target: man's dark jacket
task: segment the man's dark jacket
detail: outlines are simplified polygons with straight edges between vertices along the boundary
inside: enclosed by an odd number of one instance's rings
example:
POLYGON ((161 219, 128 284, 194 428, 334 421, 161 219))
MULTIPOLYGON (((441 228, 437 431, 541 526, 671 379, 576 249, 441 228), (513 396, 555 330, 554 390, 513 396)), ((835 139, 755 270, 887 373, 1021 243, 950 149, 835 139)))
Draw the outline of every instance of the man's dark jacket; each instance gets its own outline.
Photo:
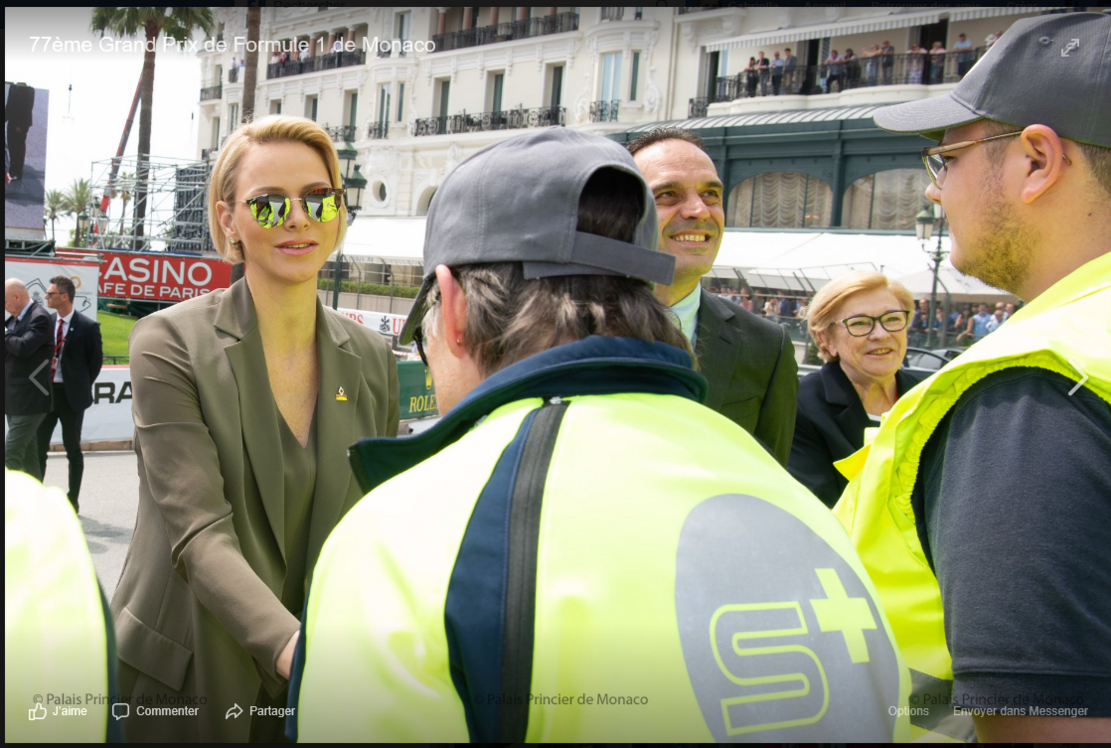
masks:
POLYGON ((11 332, 5 331, 5 415, 31 415, 50 412, 52 405, 50 373, 50 363, 53 353, 53 345, 51 337, 52 315, 36 302, 32 302, 30 307, 11 332))
MULTIPOLYGON (((103 361, 101 332, 99 323, 75 311, 65 335, 61 364, 62 376, 66 398, 72 410, 85 410, 93 404, 92 385, 100 373, 103 361)), ((57 321, 56 316, 52 321, 53 329, 52 336, 56 335, 57 321)))
POLYGON ((33 125, 33 112, 35 96, 35 91, 33 87, 25 85, 9 85, 5 114, 5 121, 25 131, 33 125))
MULTIPOLYGON (((838 362, 828 362, 819 370, 804 377, 799 388, 796 424, 788 471, 828 506, 832 507, 840 497, 848 482, 832 464, 837 461, 850 456, 863 446, 865 429, 873 425, 855 389, 838 362)), ((901 369, 895 373, 897 394, 900 398, 920 381, 916 374, 901 369)))
POLYGON ((703 289, 701 293, 696 350, 701 372, 709 382, 709 391, 705 405, 729 418, 761 441, 775 456, 782 465, 787 466, 795 426, 798 380, 793 344, 785 329, 703 289))

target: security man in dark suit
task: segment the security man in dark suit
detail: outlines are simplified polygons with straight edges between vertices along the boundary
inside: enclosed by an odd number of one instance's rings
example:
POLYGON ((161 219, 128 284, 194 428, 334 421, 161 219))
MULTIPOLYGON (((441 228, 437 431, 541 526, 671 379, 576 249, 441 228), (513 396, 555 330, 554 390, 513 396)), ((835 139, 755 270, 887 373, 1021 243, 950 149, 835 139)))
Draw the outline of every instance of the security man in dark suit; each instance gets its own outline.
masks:
POLYGON ((712 268, 722 241, 724 226, 724 186, 698 135, 676 128, 658 128, 626 144, 655 198, 660 229, 660 249, 677 257, 674 279, 670 286, 657 285, 655 295, 674 312, 683 331, 691 342, 710 388, 705 405, 729 418, 760 440, 785 467, 789 457, 794 429, 798 380, 793 344, 785 329, 701 288, 700 279, 712 268))
POLYGON ((8 428, 5 440, 5 467, 11 470, 26 472, 41 481, 42 477, 36 450, 36 434, 38 426, 51 407, 50 365, 52 350, 50 339, 51 315, 30 297, 26 286, 21 280, 13 278, 5 282, 5 309, 11 315, 5 325, 5 412, 8 428))
POLYGON ((56 312, 52 334, 55 345, 55 355, 52 365, 53 409, 47 414, 39 427, 37 436, 38 456, 41 472, 45 475, 48 447, 56 424, 60 421, 62 426, 62 437, 69 464, 69 484, 68 497, 76 512, 79 507, 78 501, 84 465, 80 442, 84 412, 93 402, 92 385, 99 374, 103 363, 102 341, 99 323, 74 310, 75 286, 71 279, 61 275, 51 279, 46 296, 46 304, 56 312))
POLYGON ((9 174, 12 180, 22 180, 25 162, 27 133, 33 122, 33 113, 35 94, 34 88, 21 83, 10 85, 6 102, 5 115, 7 126, 7 146, 10 159, 9 174))

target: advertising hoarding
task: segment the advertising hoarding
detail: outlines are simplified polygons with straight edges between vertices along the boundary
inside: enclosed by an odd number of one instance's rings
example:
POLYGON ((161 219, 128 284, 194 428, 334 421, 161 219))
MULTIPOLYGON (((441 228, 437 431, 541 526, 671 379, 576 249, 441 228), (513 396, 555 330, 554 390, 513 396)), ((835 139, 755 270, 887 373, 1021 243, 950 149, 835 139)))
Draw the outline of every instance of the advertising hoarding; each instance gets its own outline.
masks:
POLYGON ((176 255, 153 252, 134 253, 107 251, 101 253, 99 292, 103 297, 145 301, 178 302, 230 285, 232 266, 218 258, 176 255))
POLYGON ((95 320, 97 311, 99 264, 94 260, 79 260, 56 257, 39 259, 5 257, 5 278, 16 278, 24 282, 32 299, 45 307, 45 294, 51 278, 61 275, 69 278, 73 281, 76 291, 74 302, 74 309, 95 320))

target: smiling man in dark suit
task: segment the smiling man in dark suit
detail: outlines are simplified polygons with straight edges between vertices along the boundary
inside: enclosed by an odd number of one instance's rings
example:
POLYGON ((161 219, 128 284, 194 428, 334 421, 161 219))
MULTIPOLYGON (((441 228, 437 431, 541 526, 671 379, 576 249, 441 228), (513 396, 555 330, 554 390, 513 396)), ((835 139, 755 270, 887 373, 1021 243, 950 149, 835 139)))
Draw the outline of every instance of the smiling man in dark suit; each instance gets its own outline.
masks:
POLYGON ((71 278, 58 276, 51 279, 45 302, 57 315, 52 325, 52 339, 55 345, 55 355, 52 365, 53 407, 39 426, 37 437, 38 457, 41 473, 45 475, 48 447, 56 424, 60 421, 62 425, 62 436, 69 465, 69 484, 68 497, 76 512, 79 507, 78 500, 84 465, 80 442, 84 412, 93 402, 92 385, 101 370, 103 360, 100 324, 74 309, 75 287, 71 278))
POLYGON ((705 405, 729 418, 763 442, 782 464, 786 466, 793 438, 798 380, 793 344, 785 329, 701 288, 701 277, 712 269, 724 232, 724 186, 698 135, 676 128, 658 128, 629 142, 627 146, 655 198, 660 229, 660 249, 676 256, 675 278, 670 286, 657 285, 655 295, 676 314, 680 326, 692 344, 710 388, 705 405))
POLYGON ((40 480, 42 479, 36 452, 36 431, 46 412, 51 409, 50 372, 51 349, 50 337, 51 315, 29 296, 26 286, 21 280, 12 278, 5 282, 5 309, 11 315, 5 325, 5 412, 8 428, 5 440, 5 468, 25 472, 40 480))

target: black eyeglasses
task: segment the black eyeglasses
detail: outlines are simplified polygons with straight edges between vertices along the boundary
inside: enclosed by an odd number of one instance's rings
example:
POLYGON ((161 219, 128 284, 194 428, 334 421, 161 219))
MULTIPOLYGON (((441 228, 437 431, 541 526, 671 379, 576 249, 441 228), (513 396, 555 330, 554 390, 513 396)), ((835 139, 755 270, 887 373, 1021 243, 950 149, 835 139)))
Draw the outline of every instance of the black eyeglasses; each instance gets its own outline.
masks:
MULTIPOLYGON (((341 188, 318 188, 309 191, 299 198, 293 198, 301 201, 306 215, 315 222, 328 223, 337 217, 343 204, 342 200, 345 190, 341 188)), ((242 201, 249 207, 258 225, 267 229, 280 226, 289 214, 291 209, 291 198, 278 194, 265 194, 242 201)))
POLYGON ((897 332, 906 328, 910 312, 906 310, 891 310, 878 317, 874 317, 866 315, 856 315, 839 321, 844 325, 851 336, 858 337, 863 337, 872 333, 876 322, 879 322, 883 329, 889 332, 897 332))
POLYGON ((422 327, 418 326, 413 332, 412 336, 421 360, 426 367, 428 367, 428 361, 426 357, 424 346, 424 338, 422 330, 422 327))
MULTIPOLYGON (((426 367, 428 367, 428 360, 427 360, 424 346, 425 340, 423 333, 423 328, 421 324, 415 328, 412 334, 413 341, 416 345, 418 354, 426 367)), ((449 268, 453 278, 457 281, 465 294, 466 289, 456 272, 455 268, 449 268)), ((425 302, 427 315, 427 310, 431 305, 426 298, 425 302)))

